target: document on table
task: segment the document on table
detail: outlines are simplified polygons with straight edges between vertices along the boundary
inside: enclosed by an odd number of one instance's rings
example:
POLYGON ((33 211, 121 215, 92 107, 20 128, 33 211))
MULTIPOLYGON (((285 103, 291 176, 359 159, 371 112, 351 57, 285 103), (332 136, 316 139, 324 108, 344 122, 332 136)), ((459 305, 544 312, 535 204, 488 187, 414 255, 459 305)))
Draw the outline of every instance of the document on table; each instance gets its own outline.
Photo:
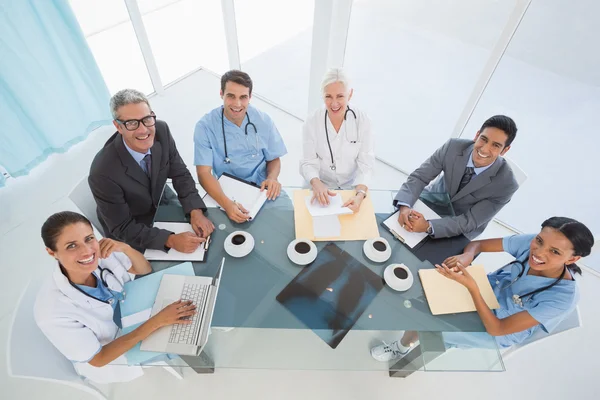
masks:
MULTIPOLYGON (((218 180, 222 190, 228 198, 242 205, 245 209, 249 211, 249 219, 254 219, 266 201, 267 199, 267 190, 261 191, 259 186, 253 183, 246 181, 224 172, 218 180)), ((203 199, 206 207, 221 208, 213 198, 207 194, 203 199)))
POLYGON ((330 205, 322 205, 317 201, 312 202, 312 192, 311 195, 305 197, 305 202, 308 210, 311 216, 315 217, 344 215, 354 213, 347 207, 343 207, 343 201, 341 195, 329 196, 330 201, 330 205))
MULTIPOLYGON (((331 215, 322 217, 313 217, 309 211, 309 205, 307 205, 307 197, 311 196, 311 191, 307 189, 293 191, 294 216, 295 232, 296 238, 309 239, 315 241, 333 241, 366 240, 378 237, 380 236, 373 204, 370 196, 364 199, 358 212, 354 214, 350 213, 342 215, 332 215, 338 219, 334 220, 331 215), (320 236, 329 233, 333 236, 320 236)), ((338 199, 332 200, 341 202, 338 206, 355 196, 355 190, 348 190, 344 191, 336 191, 338 199)))
MULTIPOLYGON (((462 285, 455 281, 445 277, 435 269, 420 269, 418 272, 432 314, 437 315, 477 311, 470 292, 462 285)), ((490 309, 498 309, 500 306, 495 295, 483 266, 481 265, 467 266, 467 270, 476 282, 480 292, 486 303, 490 309)))
POLYGON ((140 324, 146 321, 150 318, 152 308, 148 308, 133 314, 121 318, 122 328, 124 329, 134 325, 140 324))
POLYGON ((341 224, 337 215, 331 215, 327 216, 319 216, 313 217, 313 233, 315 238, 332 237, 337 237, 341 236, 341 224))
MULTIPOLYGON (((160 250, 152 249, 147 249, 144 253, 144 257, 148 260, 184 261, 204 261, 205 257, 207 242, 203 242, 193 253, 183 253, 171 248, 168 252, 160 250)), ((153 226, 157 228, 168 230, 176 234, 187 232, 195 233, 190 223, 157 222, 155 222, 153 226)))
MULTIPOLYGON (((404 243, 411 248, 413 248, 425 238, 428 236, 426 232, 410 232, 403 228, 398 221, 399 211, 397 211, 388 218, 383 223, 397 239, 404 243)), ((426 220, 435 219, 439 219, 440 216, 423 203, 421 200, 417 200, 412 209, 422 214, 426 220)))

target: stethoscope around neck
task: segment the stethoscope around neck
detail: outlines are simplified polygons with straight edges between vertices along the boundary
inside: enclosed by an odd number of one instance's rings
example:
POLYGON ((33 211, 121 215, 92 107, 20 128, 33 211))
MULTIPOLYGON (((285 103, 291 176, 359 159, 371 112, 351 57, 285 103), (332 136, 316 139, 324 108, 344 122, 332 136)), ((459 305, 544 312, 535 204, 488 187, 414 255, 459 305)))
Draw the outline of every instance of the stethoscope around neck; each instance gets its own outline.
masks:
MULTIPOLYGON (((329 138, 328 131, 327 122, 328 114, 328 110, 326 110, 325 115, 324 121, 326 137, 329 150, 331 158, 331 163, 330 168, 332 171, 336 171, 336 166, 329 138)), ((355 144, 358 140, 358 121, 355 113, 348 105, 344 115, 344 122, 347 118, 348 112, 351 112, 354 117, 356 125, 356 135, 355 140, 349 142, 355 144)))
MULTIPOLYGON (((568 266, 564 265, 562 274, 557 278, 550 284, 541 288, 536 289, 527 293, 521 295, 513 294, 512 299, 513 303, 518 306, 523 307, 524 302, 523 299, 527 297, 526 303, 532 300, 534 295, 538 294, 553 287, 563 280, 568 266)), ((514 264, 518 263, 521 266, 520 271, 516 278, 515 278, 507 285, 500 290, 506 290, 513 285, 516 281, 522 277, 525 271, 525 267, 522 261, 517 259, 505 265, 502 269, 504 269, 514 264)), ((500 283, 498 279, 497 278, 495 282, 498 286, 500 283)))
MULTIPOLYGON (((120 287, 120 291, 122 294, 121 304, 125 301, 126 293, 125 289, 123 285, 116 277, 114 273, 109 269, 98 266, 98 268, 100 271, 100 281, 108 290, 112 290, 108 284, 106 278, 108 275, 112 275, 113 278, 120 287)), ((68 276, 64 270, 62 266, 60 266, 62 272, 65 276, 71 285, 73 287, 81 293, 88 297, 106 304, 112 305, 115 299, 103 300, 99 299, 95 297, 84 291, 70 280, 68 276)))
MULTIPOLYGON (((248 112, 246 112, 246 117, 248 121, 245 126, 244 130, 247 143, 248 143, 248 128, 250 125, 254 129, 256 138, 256 154, 251 155, 255 158, 258 154, 259 150, 259 146, 257 129, 254 123, 251 122, 249 116, 248 112)), ((222 129, 222 133, 224 144, 224 150, 225 156, 224 161, 226 164, 230 164, 231 160, 228 156, 227 144, 226 139, 224 125, 224 107, 221 111, 222 129)))

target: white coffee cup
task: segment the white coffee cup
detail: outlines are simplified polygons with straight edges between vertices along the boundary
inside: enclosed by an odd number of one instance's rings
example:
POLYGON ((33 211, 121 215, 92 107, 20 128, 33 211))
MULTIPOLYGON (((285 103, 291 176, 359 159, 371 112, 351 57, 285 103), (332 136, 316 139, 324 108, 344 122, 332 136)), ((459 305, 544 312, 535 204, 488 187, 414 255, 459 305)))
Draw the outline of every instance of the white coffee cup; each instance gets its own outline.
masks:
POLYGON ((409 289, 412 285, 414 281, 413 275, 408 267, 403 264, 389 264, 384 271, 384 278, 385 282, 388 286, 394 290, 399 291, 405 291, 409 289))
POLYGON ((387 261, 391 256, 391 248, 387 240, 381 236, 377 238, 366 240, 363 246, 363 250, 367 258, 372 261, 379 263, 387 261))
POLYGON ((227 253, 228 254, 233 257, 239 258, 243 257, 247 255, 253 250, 254 246, 254 240, 253 236, 249 233, 244 231, 236 231, 228 235, 226 239, 225 238, 224 248, 227 253))
POLYGON ((287 248, 287 254, 289 259, 293 262, 298 265, 305 265, 309 264, 315 260, 317 256, 317 248, 315 244, 311 241, 307 239, 298 239, 291 241, 287 248))

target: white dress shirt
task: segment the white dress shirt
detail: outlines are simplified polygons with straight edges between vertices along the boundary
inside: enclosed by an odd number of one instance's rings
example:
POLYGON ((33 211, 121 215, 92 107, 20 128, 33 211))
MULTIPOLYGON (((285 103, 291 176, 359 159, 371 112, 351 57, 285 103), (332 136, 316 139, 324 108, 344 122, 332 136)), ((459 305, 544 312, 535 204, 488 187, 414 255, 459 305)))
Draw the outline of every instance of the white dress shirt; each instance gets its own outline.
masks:
POLYGON ((318 178, 330 188, 350 189, 360 184, 368 186, 373 171, 375 159, 373 137, 370 120, 365 113, 350 105, 356 116, 350 110, 337 133, 327 116, 327 128, 336 169, 331 169, 332 161, 325 130, 325 108, 319 109, 305 121, 303 128, 303 155, 300 161, 300 173, 309 184, 312 178, 318 178))

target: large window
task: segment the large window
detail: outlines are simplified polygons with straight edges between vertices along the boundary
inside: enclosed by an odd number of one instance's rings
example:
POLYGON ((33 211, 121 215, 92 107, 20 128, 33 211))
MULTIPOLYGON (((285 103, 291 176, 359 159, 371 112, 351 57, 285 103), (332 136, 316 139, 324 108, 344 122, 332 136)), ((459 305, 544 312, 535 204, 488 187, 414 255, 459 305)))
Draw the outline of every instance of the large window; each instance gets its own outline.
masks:
POLYGON ((498 215, 499 219, 524 232, 537 232, 545 218, 557 215, 576 218, 590 227, 596 236, 600 235, 600 215, 597 210, 600 199, 598 183, 596 118, 600 109, 600 54, 597 50, 600 27, 592 16, 600 14, 600 3, 595 0, 580 0, 567 2, 560 0, 545 0, 532 2, 507 50, 463 133, 467 138, 476 132, 483 120, 494 114, 505 113, 514 118, 519 129, 516 140, 507 155, 519 165, 528 176, 528 180, 516 193, 511 201, 498 215))
POLYGON ((147 93, 154 92, 139 45, 128 14, 127 9, 123 0, 70 0, 71 6, 85 35, 89 45, 111 94, 123 88, 134 88, 147 93))
POLYGON ((221 0, 138 0, 144 23, 163 85, 167 84, 201 67, 220 74, 226 71, 229 66, 221 5, 221 0))
POLYGON ((311 54, 312 26, 314 6, 314 0, 235 0, 235 11, 240 58, 242 69, 250 74, 255 84, 255 91, 276 104, 302 118, 306 115, 311 54))
POLYGON ((352 102, 369 113, 376 130, 376 156, 405 171, 412 171, 449 138, 487 61, 515 6, 515 1, 475 0, 445 1, 441 0, 357 0, 353 3, 344 65, 353 81, 355 91, 352 102))

